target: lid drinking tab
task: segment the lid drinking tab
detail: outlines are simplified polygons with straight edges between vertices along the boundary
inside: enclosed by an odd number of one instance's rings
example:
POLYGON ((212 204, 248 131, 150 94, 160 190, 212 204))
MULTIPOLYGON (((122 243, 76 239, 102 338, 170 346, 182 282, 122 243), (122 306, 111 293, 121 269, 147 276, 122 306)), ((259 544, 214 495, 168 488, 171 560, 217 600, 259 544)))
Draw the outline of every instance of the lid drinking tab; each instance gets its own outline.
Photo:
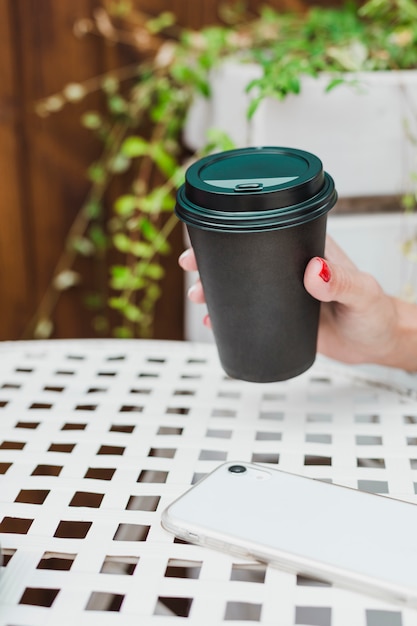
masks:
POLYGON ((246 192, 261 191, 263 188, 263 183, 259 182, 249 182, 245 183, 240 183, 235 185, 234 190, 236 192, 246 192))

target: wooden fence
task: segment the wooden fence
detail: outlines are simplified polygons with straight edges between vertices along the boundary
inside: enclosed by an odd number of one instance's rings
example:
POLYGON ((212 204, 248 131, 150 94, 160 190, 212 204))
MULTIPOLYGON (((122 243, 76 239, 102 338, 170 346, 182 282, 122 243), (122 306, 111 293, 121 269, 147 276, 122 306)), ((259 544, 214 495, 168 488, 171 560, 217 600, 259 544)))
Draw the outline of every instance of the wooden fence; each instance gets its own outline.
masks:
MULTIPOLYGON (((36 114, 35 105, 41 99, 60 90, 67 83, 84 80, 106 71, 117 63, 118 49, 109 47, 100 38, 88 37, 77 39, 73 33, 73 24, 78 19, 89 15, 100 2, 96 0, 1 0, 0 5, 0 171, 1 183, 0 206, 1 223, 0 234, 0 341, 31 337, 33 316, 45 296, 64 246, 66 236, 87 192, 86 168, 95 157, 98 147, 79 121, 83 108, 82 104, 73 104, 56 114, 45 119, 36 114)), ((177 228, 172 239, 173 253, 167 262, 162 297, 158 305, 155 334, 159 338, 182 338, 183 297, 182 276, 175 259, 182 248, 181 228, 177 228)), ((81 297, 86 285, 80 285, 63 293, 56 303, 53 338, 93 336, 91 316, 82 306, 81 297)), ((219 0, 135 0, 139 8, 152 14, 165 10, 174 11, 181 25, 197 27, 216 21, 219 0)), ((299 8, 300 0, 282 0, 281 5, 299 8)), ((251 5, 254 9, 258 3, 253 1, 251 5)))

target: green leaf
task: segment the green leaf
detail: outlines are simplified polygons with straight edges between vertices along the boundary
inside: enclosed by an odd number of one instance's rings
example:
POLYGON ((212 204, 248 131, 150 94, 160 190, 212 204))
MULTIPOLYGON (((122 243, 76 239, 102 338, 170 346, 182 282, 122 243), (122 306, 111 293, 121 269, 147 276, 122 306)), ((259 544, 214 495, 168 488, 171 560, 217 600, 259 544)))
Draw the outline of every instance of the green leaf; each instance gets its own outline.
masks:
POLYGON ((118 278, 125 278, 125 277, 130 275, 130 268, 124 265, 113 265, 110 270, 113 277, 118 278))
POLYGON ((95 248, 91 240, 85 237, 76 237, 71 240, 71 246, 76 252, 82 256, 88 257, 93 256, 95 252, 95 248))
POLYGON ((171 211, 175 205, 175 199, 171 192, 167 190, 165 186, 161 186, 154 189, 145 197, 138 199, 138 204, 140 208, 144 213, 157 214, 163 211, 171 211))
POLYGON ((141 302, 141 308, 143 312, 148 314, 148 317, 151 317, 155 309, 155 302, 157 301, 151 298, 144 297, 141 302))
POLYGON ((154 252, 153 246, 149 243, 138 241, 131 240, 128 236, 123 233, 118 233, 113 236, 113 242, 115 247, 120 251, 126 253, 130 253, 137 257, 142 258, 149 258, 153 256, 154 252))
POLYGON ((409 213, 413 212, 416 205, 416 199, 414 195, 415 194, 410 193, 402 196, 402 205, 405 211, 409 213))
POLYGON ((125 113, 128 109, 128 105, 126 101, 123 97, 118 94, 110 95, 108 99, 108 107, 111 113, 118 115, 125 113))
POLYGON ((345 83, 346 81, 342 78, 335 78, 331 80, 330 80, 325 89, 326 94, 336 87, 345 83))
POLYGON ((169 178, 174 174, 178 166, 177 161, 166 151, 161 143, 153 143, 151 146, 151 156, 158 167, 165 176, 169 178))
POLYGON ((165 274, 165 272, 162 266, 158 264, 154 263, 148 263, 144 268, 144 270, 147 276, 153 280, 159 280, 163 278, 165 274))
POLYGON ((154 302, 159 299, 162 293, 162 291, 160 287, 155 283, 151 283, 146 291, 146 297, 153 301, 154 302))
POLYGON ((207 131, 206 135, 209 142, 212 150, 216 149, 222 151, 227 151, 236 148, 236 144, 234 142, 227 133, 219 129, 215 128, 212 128, 207 131))
POLYGON ((104 308, 104 304, 103 297, 100 293, 96 292, 89 292, 84 298, 84 302, 86 307, 90 310, 94 310, 96 311, 104 308))
POLYGON ((123 314, 129 321, 134 322, 139 322, 141 321, 143 317, 143 313, 141 312, 140 308, 135 305, 128 303, 124 309, 123 310, 123 314))
POLYGON ((131 241, 128 236, 123 233, 116 233, 113 237, 113 243, 116 249, 120 251, 120 252, 129 253, 131 249, 131 241))
POLYGON ((192 79, 193 75, 192 71, 186 63, 177 62, 172 66, 171 70, 171 74, 175 80, 181 84, 187 83, 192 79))
POLYGON ((156 34, 170 26, 172 26, 176 21, 175 15, 171 12, 167 11, 163 11, 165 12, 160 13, 158 17, 151 19, 147 21, 146 25, 150 33, 156 34))
POLYGON ((112 289, 119 290, 135 290, 142 289, 146 284, 143 278, 137 275, 136 271, 132 271, 130 267, 119 265, 111 266, 111 276, 110 285, 112 289))
POLYGON ((131 163, 131 159, 127 157, 124 154, 120 153, 115 155, 113 159, 109 162, 109 169, 111 172, 116 174, 126 172, 129 168, 131 163))
POLYGON ((119 297, 115 297, 109 298, 108 303, 110 307, 116 310, 121 311, 125 308, 128 302, 127 302, 126 298, 125 298, 121 296, 119 297))
POLYGON ((139 136, 131 136, 124 140, 121 147, 121 153, 125 156, 131 158, 142 156, 148 154, 150 150, 150 146, 148 142, 143 138, 139 136))
POLYGON ((149 258, 153 256, 154 252, 153 246, 151 244, 143 242, 131 242, 131 246, 130 249, 131 253, 137 257, 142 258, 149 258))
POLYGON ((185 179, 185 168, 181 166, 179 166, 172 176, 171 180, 175 188, 177 189, 184 183, 185 179))
POLYGON ((171 248, 165 237, 160 233, 154 240, 153 243, 155 252, 165 255, 169 254, 171 250, 171 248))
POLYGON ((102 205, 100 201, 92 199, 92 200, 87 201, 83 208, 84 212, 84 213, 88 219, 96 219, 100 217, 102 212, 102 205))
POLYGON ((247 110, 247 115, 248 119, 252 119, 259 106, 263 99, 263 96, 260 96, 253 98, 250 103, 247 110))
POLYGON ((134 337, 132 330, 124 326, 117 326, 119 327, 115 327, 113 331, 113 335, 117 338, 122 339, 129 339, 134 337))
POLYGON ((126 218, 132 216, 135 212, 137 208, 137 204, 138 200, 136 196, 132 194, 126 194, 118 197, 115 202, 114 206, 116 213, 126 218))
POLYGON ((101 85, 104 92, 108 94, 116 94, 119 88, 119 83, 118 79, 114 76, 110 75, 106 75, 102 81, 101 85))
POLYGON ((101 117, 99 113, 94 111, 90 111, 82 115, 81 120, 82 125, 87 128, 91 130, 95 130, 101 128, 103 122, 101 117))
POLYGON ((141 232, 146 239, 151 242, 158 236, 159 232, 159 231, 152 223, 149 219, 145 218, 141 221, 140 226, 140 228, 141 232))
POLYGON ((101 164, 97 163, 93 163, 87 170, 87 176, 93 183, 100 184, 104 183, 106 179, 106 170, 101 164))
POLYGON ((96 249, 102 251, 106 249, 108 244, 108 239, 106 234, 104 230, 100 225, 96 223, 91 226, 88 232, 88 234, 96 249))
POLYGON ((173 79, 181 85, 183 89, 187 86, 197 93, 205 97, 210 97, 210 86, 206 77, 207 72, 213 65, 213 59, 207 54, 203 54, 198 59, 199 68, 193 67, 185 62, 184 64, 178 63, 172 66, 171 73, 173 79))
POLYGON ((107 318, 103 315, 95 315, 92 321, 93 328, 95 332, 101 335, 103 335, 107 333, 109 329, 109 322, 107 318))

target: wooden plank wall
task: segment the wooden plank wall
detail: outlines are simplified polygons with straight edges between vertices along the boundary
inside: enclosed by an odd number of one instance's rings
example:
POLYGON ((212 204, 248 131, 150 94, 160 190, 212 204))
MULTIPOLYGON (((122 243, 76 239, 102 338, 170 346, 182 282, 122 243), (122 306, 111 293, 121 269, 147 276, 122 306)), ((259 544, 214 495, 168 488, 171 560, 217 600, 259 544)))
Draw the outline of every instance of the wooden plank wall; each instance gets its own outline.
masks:
MULTIPOLYGON (((66 235, 88 189, 85 171, 99 148, 79 123, 83 105, 72 105, 55 115, 43 120, 35 112, 35 102, 59 90, 66 84, 86 79, 106 71, 117 61, 117 51, 108 47, 97 37, 75 38, 72 27, 78 18, 90 15, 100 0, 1 0, 0 5, 0 174, 1 183, 0 206, 0 340, 13 340, 31 336, 31 321, 34 310, 42 300, 63 247, 66 235)), ((176 257, 182 247, 181 232, 178 228, 173 240, 174 252, 167 263, 167 276, 164 283, 164 295, 158 306, 155 337, 178 339, 182 337, 183 298, 181 273, 177 266, 176 257)), ((174 11, 180 24, 197 28, 217 20, 217 10, 220 0, 135 0, 139 8, 152 14, 165 10, 174 11)), ((53 336, 57 338, 93 336, 90 317, 81 304, 80 295, 83 287, 76 287, 64 293, 57 303, 53 336)), ((300 7, 300 0, 281 0, 281 6, 300 7)), ((262 2, 252 0, 251 8, 262 2)), ((270 3, 279 7, 279 1, 270 3)))

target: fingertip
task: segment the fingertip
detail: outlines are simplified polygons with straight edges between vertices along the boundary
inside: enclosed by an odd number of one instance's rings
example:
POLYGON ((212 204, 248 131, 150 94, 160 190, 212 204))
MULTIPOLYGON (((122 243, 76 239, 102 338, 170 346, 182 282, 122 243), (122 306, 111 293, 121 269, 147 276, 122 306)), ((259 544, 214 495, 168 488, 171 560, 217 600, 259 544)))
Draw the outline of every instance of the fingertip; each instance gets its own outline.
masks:
POLYGON ((204 316, 203 322, 204 326, 205 326, 210 329, 212 328, 212 326, 210 318, 208 314, 204 316))
POLYGON ((310 260, 306 268, 304 276, 304 284, 307 291, 314 297, 322 301, 330 301, 330 286, 332 274, 331 268, 328 262, 321 257, 315 257, 310 260))
POLYGON ((187 296, 191 301, 194 301, 196 299, 198 291, 198 289, 197 285, 194 284, 188 289, 187 296))
POLYGON ((197 265, 193 249, 189 248, 184 251, 180 256, 178 260, 180 267, 186 271, 197 271, 197 265))
POLYGON ((205 299, 204 298, 204 294, 202 286, 200 281, 198 280, 197 282, 188 289, 187 295, 190 300, 191 301, 195 303, 204 303, 205 299))
POLYGON ((187 249, 180 255, 178 259, 178 263, 182 269, 186 269, 186 267, 189 261, 190 254, 190 250, 188 249, 187 249))

